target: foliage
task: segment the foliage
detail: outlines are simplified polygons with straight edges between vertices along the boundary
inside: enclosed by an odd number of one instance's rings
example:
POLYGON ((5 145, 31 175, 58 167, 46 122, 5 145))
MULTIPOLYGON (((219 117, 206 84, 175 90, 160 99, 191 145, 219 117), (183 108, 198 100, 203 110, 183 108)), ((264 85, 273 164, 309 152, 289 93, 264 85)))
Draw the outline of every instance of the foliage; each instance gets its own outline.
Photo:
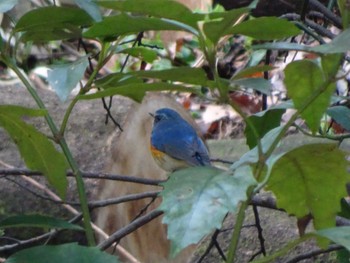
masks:
MULTIPOLYGON (((115 262, 116 260, 96 249, 84 185, 80 171, 65 141, 64 133, 71 111, 80 100, 96 99, 117 95, 126 96, 140 102, 147 91, 165 91, 192 92, 205 99, 204 86, 216 102, 230 104, 242 117, 246 125, 245 133, 250 151, 226 171, 212 168, 192 168, 175 172, 164 185, 163 202, 159 209, 165 212, 164 221, 169 227, 168 235, 172 242, 172 257, 190 244, 196 243, 214 229, 220 229, 226 213, 237 213, 237 220, 228 253, 227 262, 233 262, 246 208, 255 194, 266 186, 276 197, 278 207, 299 218, 312 214, 316 231, 294 242, 300 242, 310 237, 326 238, 349 249, 348 228, 334 228, 336 215, 341 210, 340 199, 346 195, 345 184, 350 181, 346 168, 345 153, 339 150, 337 145, 327 143, 305 145, 279 155, 274 154, 288 129, 294 126, 307 135, 342 141, 348 134, 335 135, 323 127, 323 120, 329 116, 348 130, 348 108, 340 105, 332 107, 337 81, 347 77, 338 73, 346 58, 344 54, 349 48, 348 10, 344 1, 338 1, 345 29, 327 43, 323 43, 319 34, 306 28, 302 21, 295 23, 276 17, 249 18, 252 6, 228 11, 217 9, 204 13, 197 13, 174 1, 152 0, 98 1, 76 1, 77 7, 45 6, 29 11, 13 24, 9 37, 2 35, 0 45, 0 60, 15 72, 36 102, 39 109, 34 109, 8 105, 0 105, 0 124, 10 135, 15 142, 28 168, 42 172, 52 187, 64 198, 67 186, 66 171, 71 169, 76 178, 87 240, 91 247, 81 247, 75 244, 66 244, 58 246, 40 246, 20 251, 9 258, 7 262, 76 262, 77 255, 85 255, 83 262, 115 262), (270 95, 271 85, 267 79, 250 77, 254 74, 273 70, 273 65, 262 66, 252 63, 230 79, 223 78, 218 71, 217 63, 224 39, 237 33, 247 37, 246 46, 253 62, 258 50, 263 50, 260 54, 270 54, 265 50, 288 51, 300 51, 317 54, 316 58, 294 61, 288 64, 284 71, 287 94, 291 100, 288 105, 263 109, 254 115, 247 116, 237 103, 229 98, 230 91, 251 89, 258 94, 270 95), (67 100, 72 90, 83 77, 86 67, 91 72, 85 84, 81 82, 78 94, 74 95, 60 128, 52 119, 44 104, 15 61, 21 48, 39 44, 61 43, 66 40, 92 41, 99 44, 69 62, 62 56, 63 63, 51 65, 48 81, 62 100, 67 100), (115 54, 125 54, 143 62, 152 63, 164 59, 154 43, 144 45, 141 32, 154 30, 185 31, 195 39, 208 69, 195 68, 191 64, 159 70, 127 70, 99 76, 100 71, 115 54), (44 118, 51 130, 53 141, 23 120, 23 116, 44 118), (302 34, 302 30, 321 43, 313 46, 294 43, 288 43, 290 39, 302 34), (287 122, 282 122, 282 115, 288 107, 295 111, 287 122), (301 119, 305 121, 307 127, 298 125, 296 121, 301 119), (103 15, 108 8, 111 14, 103 15)), ((73 227, 54 220, 36 217, 38 226, 50 228, 73 227)), ((16 223, 0 224, 0 228, 23 225, 33 226, 33 218, 26 216, 16 223)), ((5 12, 15 5, 17 1, 8 0, 0 3, 0 11, 5 12)), ((337 102, 348 98, 336 97, 337 102)))

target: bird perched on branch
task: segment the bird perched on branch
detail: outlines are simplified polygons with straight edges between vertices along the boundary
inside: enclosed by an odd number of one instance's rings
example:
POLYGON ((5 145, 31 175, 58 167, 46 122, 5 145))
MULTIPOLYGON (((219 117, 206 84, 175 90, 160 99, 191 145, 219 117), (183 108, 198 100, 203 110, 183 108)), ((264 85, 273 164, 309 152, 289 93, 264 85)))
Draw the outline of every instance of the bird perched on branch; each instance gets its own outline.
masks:
POLYGON ((193 127, 186 121, 175 111, 169 108, 162 108, 150 115, 154 117, 153 129, 151 135, 151 152, 153 157, 159 166, 163 169, 170 172, 183 168, 191 166, 211 166, 208 150, 202 139, 198 135, 193 127))

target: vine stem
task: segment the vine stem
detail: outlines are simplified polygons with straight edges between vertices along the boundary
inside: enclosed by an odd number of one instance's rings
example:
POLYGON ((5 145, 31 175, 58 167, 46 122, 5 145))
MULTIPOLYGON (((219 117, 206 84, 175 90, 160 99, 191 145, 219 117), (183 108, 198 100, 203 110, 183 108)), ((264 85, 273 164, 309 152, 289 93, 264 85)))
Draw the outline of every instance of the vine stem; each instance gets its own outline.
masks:
MULTIPOLYGON (((84 225, 86 237, 88 242, 89 246, 95 246, 95 241, 93 232, 91 224, 91 218, 88 206, 87 198, 85 190, 85 186, 83 181, 81 172, 66 142, 65 137, 61 136, 55 123, 49 113, 45 114, 45 118, 52 133, 56 141, 60 146, 72 170, 76 180, 79 198, 80 203, 84 221, 84 225)), ((19 69, 11 59, 7 56, 3 54, 2 58, 7 66, 13 70, 24 85, 33 98, 40 109, 47 110, 43 102, 24 74, 19 69)))

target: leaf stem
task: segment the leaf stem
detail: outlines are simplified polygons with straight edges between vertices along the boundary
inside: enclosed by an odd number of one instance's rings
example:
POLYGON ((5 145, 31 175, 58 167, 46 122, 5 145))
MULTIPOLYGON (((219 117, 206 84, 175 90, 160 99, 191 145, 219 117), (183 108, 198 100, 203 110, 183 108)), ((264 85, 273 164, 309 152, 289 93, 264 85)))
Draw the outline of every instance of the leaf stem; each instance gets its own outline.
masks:
MULTIPOLYGON (((60 146, 75 176, 78 192, 80 202, 83 215, 85 231, 87 240, 90 246, 95 246, 95 241, 94 236, 91 224, 91 220, 84 184, 81 173, 79 169, 78 165, 74 159, 70 150, 66 142, 64 137, 59 135, 58 129, 49 113, 44 116, 47 122, 56 141, 60 146)), ((43 102, 27 78, 13 62, 10 57, 3 54, 2 59, 9 68, 11 68, 22 82, 37 104, 40 109, 46 109, 46 108, 43 102)))
POLYGON ((250 202, 249 200, 244 201, 241 205, 237 216, 235 225, 233 233, 230 244, 228 250, 227 261, 225 262, 229 263, 234 262, 235 256, 235 252, 236 252, 240 236, 241 229, 243 225, 245 217, 245 212, 250 202))

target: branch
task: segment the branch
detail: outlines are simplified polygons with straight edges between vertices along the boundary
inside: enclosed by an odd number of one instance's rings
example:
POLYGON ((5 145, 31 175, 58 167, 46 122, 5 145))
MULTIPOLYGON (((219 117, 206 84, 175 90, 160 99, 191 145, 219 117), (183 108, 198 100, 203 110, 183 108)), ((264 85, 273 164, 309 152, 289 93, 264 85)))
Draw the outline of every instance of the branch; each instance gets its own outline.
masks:
POLYGON ((317 0, 309 0, 309 5, 313 8, 322 13, 331 21, 332 21, 335 26, 339 28, 342 28, 342 22, 341 18, 340 18, 332 12, 325 6, 317 0))
POLYGON ((145 215, 138 218, 131 223, 115 232, 107 239, 98 245, 97 247, 102 250, 105 250, 117 241, 134 231, 140 227, 146 224, 159 216, 163 214, 163 212, 159 210, 154 210, 149 213, 145 215))
MULTIPOLYGON (((150 185, 158 185, 163 182, 166 180, 155 180, 151 179, 132 176, 127 176, 104 173, 84 172, 82 172, 83 179, 84 178, 113 180, 120 181, 150 185)), ((33 176, 42 176, 42 173, 38 171, 32 171, 28 169, 16 168, 14 169, 0 169, 0 175, 9 176, 16 176, 20 175, 33 176)), ((74 177, 73 173, 69 171, 67 174, 68 177, 74 177)))
POLYGON ((333 245, 335 244, 331 245, 326 249, 316 249, 312 251, 299 255, 285 262, 288 263, 295 263, 305 259, 311 258, 316 256, 334 251, 338 250, 343 249, 343 247, 339 245, 333 245))

